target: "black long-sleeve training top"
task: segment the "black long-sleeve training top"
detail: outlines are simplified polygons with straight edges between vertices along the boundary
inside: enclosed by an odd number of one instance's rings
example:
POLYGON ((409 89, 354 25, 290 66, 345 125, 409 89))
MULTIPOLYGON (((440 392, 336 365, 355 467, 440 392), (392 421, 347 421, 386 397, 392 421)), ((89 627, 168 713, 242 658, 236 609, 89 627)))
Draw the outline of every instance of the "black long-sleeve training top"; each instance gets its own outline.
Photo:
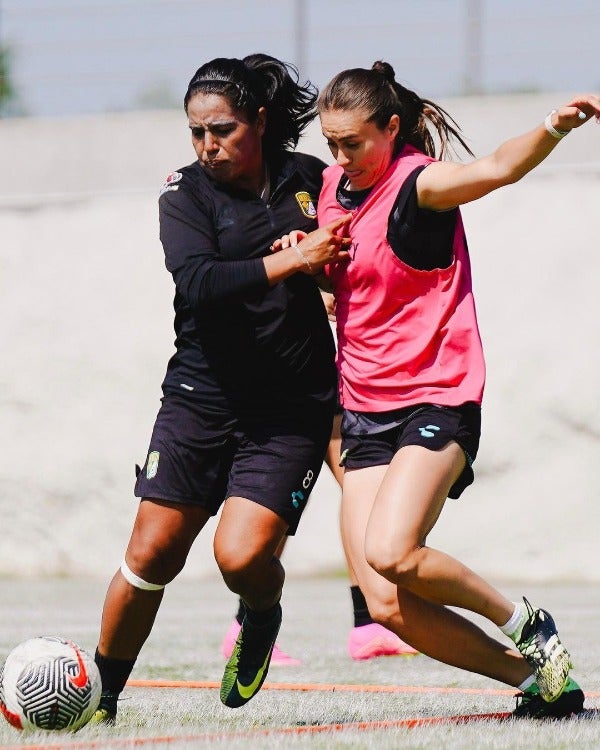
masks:
POLYGON ((313 278, 299 272, 270 288, 262 261, 274 240, 295 228, 309 232, 316 228, 316 205, 325 164, 310 155, 285 152, 269 164, 272 192, 267 204, 254 194, 214 182, 196 162, 170 175, 162 189, 159 201, 160 237, 164 248, 166 265, 175 282, 175 353, 169 362, 163 385, 164 392, 185 392, 217 413, 255 413, 266 408, 275 410, 309 399, 328 402, 335 389, 334 343, 324 307, 313 278))

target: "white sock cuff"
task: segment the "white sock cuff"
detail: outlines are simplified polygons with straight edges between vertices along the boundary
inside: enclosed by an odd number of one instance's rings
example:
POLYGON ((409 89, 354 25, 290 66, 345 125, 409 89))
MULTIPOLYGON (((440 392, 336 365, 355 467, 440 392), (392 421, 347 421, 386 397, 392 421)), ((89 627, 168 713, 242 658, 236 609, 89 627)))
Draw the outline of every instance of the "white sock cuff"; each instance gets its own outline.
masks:
POLYGON ((510 618, 504 625, 500 626, 500 630, 506 635, 510 637, 519 629, 526 616, 524 609, 524 605, 521 603, 514 603, 515 608, 510 618))
POLYGON ((133 587, 147 591, 157 591, 165 588, 165 584, 154 584, 146 581, 135 574, 129 567, 124 559, 121 565, 120 569, 123 576, 133 587))

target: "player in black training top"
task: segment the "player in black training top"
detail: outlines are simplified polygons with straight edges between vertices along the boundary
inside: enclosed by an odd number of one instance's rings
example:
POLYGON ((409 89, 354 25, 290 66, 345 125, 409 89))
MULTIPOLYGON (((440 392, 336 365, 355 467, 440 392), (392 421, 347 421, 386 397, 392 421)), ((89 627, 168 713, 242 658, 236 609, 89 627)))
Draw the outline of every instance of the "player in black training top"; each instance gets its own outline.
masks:
POLYGON ((333 340, 326 312, 313 277, 326 263, 346 258, 345 241, 336 233, 345 219, 316 231, 328 249, 323 257, 321 242, 318 261, 293 248, 274 254, 269 249, 275 239, 295 228, 316 229, 316 205, 324 164, 314 157, 290 152, 315 113, 316 92, 309 83, 301 87, 293 68, 269 56, 258 54, 241 59, 218 58, 202 66, 191 79, 184 101, 197 162, 169 175, 159 200, 160 230, 167 266, 175 282, 176 353, 169 362, 163 385, 164 393, 145 462, 137 477, 135 493, 141 500, 124 561, 111 582, 105 602, 96 659, 103 680, 103 695, 94 721, 114 722, 118 697, 151 630, 166 585, 181 571, 193 541, 209 519, 223 506, 214 541, 215 557, 227 586, 245 602, 246 616, 222 680, 221 700, 230 707, 242 706, 258 691, 264 680, 281 620, 280 599, 285 572, 275 552, 286 535, 293 534, 319 474, 331 432, 336 386, 333 340))

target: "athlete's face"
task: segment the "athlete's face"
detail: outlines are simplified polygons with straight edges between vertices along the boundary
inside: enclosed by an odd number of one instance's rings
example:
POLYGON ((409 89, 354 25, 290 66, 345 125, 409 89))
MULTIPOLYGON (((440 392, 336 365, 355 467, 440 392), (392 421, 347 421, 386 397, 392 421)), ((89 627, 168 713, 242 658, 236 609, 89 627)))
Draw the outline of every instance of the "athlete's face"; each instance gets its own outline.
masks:
POLYGON ((386 171, 392 160, 396 136, 399 131, 399 115, 393 115, 387 125, 382 130, 373 122, 367 120, 368 114, 366 110, 359 109, 350 111, 342 110, 325 110, 320 113, 321 127, 331 152, 337 163, 343 168, 353 190, 362 190, 373 186, 386 171))
POLYGON ((213 94, 198 94, 190 99, 187 112, 193 145, 201 165, 218 182, 229 184, 244 188, 253 188, 262 175, 262 137, 265 127, 265 109, 261 108, 254 123, 249 122, 241 112, 233 108, 226 97, 213 94))

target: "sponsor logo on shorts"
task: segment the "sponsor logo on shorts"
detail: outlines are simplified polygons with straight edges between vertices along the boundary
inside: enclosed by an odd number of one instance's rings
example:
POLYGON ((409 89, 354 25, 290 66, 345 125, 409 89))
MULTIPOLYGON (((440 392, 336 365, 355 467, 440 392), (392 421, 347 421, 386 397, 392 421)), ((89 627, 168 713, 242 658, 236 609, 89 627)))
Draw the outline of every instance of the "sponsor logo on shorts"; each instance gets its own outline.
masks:
POLYGON ((160 455, 159 451, 153 451, 149 453, 148 457, 146 473, 147 479, 153 479, 157 474, 160 455))
POLYGON ((426 437, 429 438, 434 437, 436 432, 440 431, 441 427, 434 425, 428 425, 425 427, 419 427, 419 431, 422 437, 426 437))
MULTIPOLYGON (((306 498, 305 494, 302 490, 292 491, 292 504, 295 508, 299 508, 301 503, 305 502, 306 498)), ((308 490, 314 478, 314 473, 310 468, 306 474, 302 482, 302 487, 304 490, 308 490)))
POLYGON ((183 177, 182 173, 178 172, 172 172, 166 179, 161 188, 159 193, 159 197, 164 193, 170 191, 177 191, 179 186, 177 184, 183 177))
POLYGON ((307 217, 313 219, 317 219, 317 212, 312 198, 308 192, 304 191, 300 191, 295 194, 296 199, 298 203, 303 214, 307 217))

